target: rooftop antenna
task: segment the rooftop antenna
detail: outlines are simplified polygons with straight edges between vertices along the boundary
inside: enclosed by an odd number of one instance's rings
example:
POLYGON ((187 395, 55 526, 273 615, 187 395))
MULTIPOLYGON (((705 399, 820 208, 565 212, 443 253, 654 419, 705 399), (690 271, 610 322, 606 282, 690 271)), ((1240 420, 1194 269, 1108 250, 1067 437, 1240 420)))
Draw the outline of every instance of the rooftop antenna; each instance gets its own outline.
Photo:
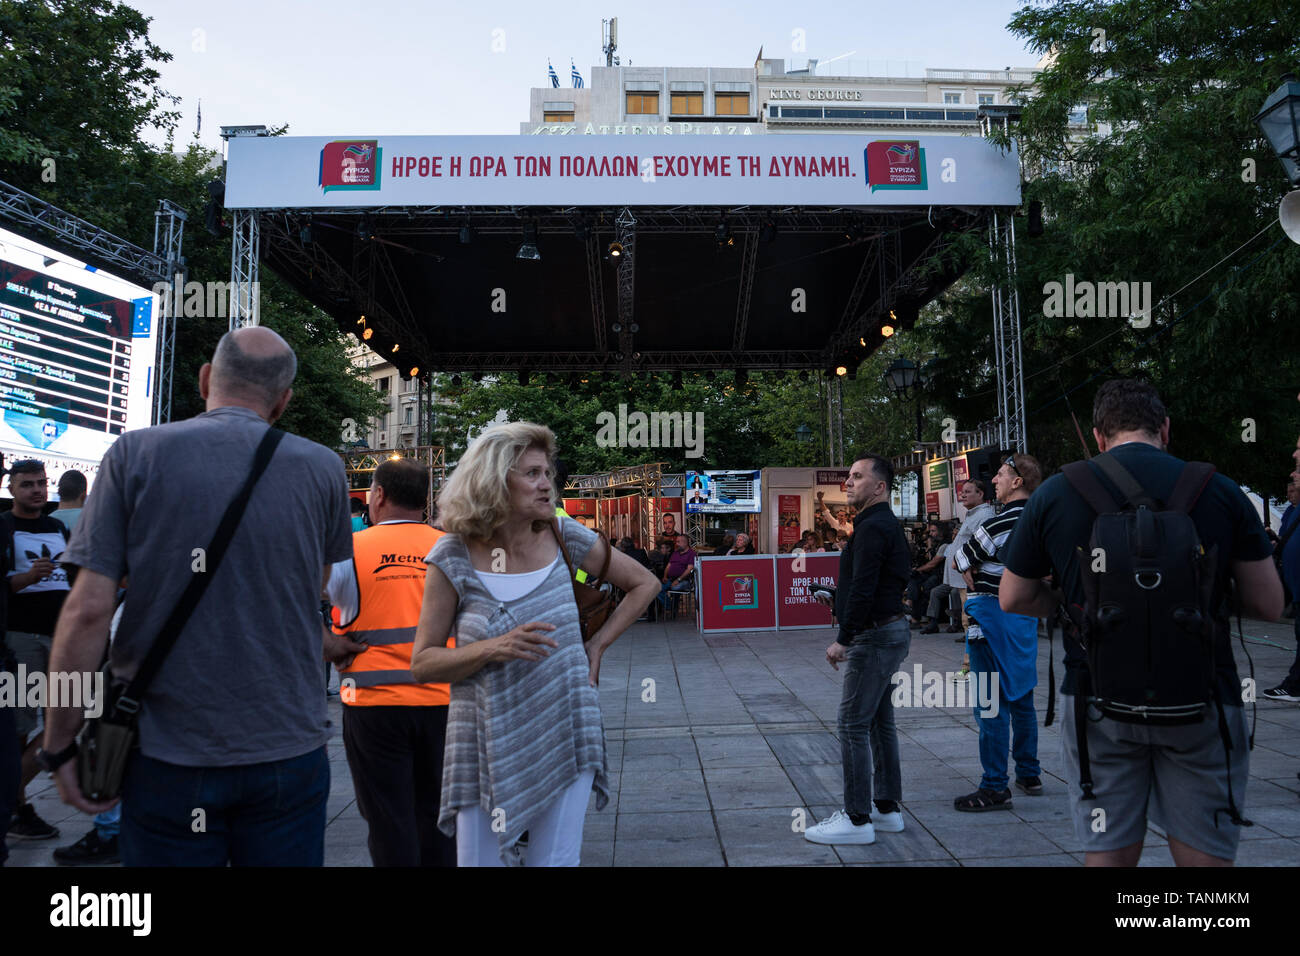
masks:
POLYGON ((608 20, 602 20, 602 49, 606 57, 606 67, 620 65, 620 59, 614 55, 617 48, 617 16, 608 20))

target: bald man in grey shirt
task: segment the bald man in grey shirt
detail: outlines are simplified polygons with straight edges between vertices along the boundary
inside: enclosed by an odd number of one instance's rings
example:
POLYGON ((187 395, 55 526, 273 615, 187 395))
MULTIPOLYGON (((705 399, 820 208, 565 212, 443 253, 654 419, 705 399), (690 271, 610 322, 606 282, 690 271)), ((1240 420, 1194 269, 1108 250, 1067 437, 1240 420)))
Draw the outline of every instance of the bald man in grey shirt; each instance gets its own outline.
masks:
MULTIPOLYGON (((329 772, 325 704, 320 678, 321 659, 343 659, 360 648, 323 631, 318 599, 331 564, 353 556, 344 466, 336 453, 292 434, 284 436, 254 490, 220 567, 205 568, 206 550, 225 510, 248 476, 257 446, 288 404, 297 361, 286 343, 269 328, 251 327, 228 333, 198 378, 208 411, 190 420, 125 433, 106 454, 75 536, 63 560, 82 569, 55 634, 51 670, 94 670, 104 650, 118 581, 129 575, 123 617, 112 650, 112 672, 119 681, 132 678, 193 574, 215 574, 141 702, 138 751, 129 758, 122 796, 122 861, 129 865, 321 865, 329 772)), ((57 758, 72 742, 82 715, 73 708, 51 709, 44 749, 57 758)), ((56 769, 56 781, 64 801, 92 813, 112 805, 88 801, 77 785, 74 759, 56 769)))

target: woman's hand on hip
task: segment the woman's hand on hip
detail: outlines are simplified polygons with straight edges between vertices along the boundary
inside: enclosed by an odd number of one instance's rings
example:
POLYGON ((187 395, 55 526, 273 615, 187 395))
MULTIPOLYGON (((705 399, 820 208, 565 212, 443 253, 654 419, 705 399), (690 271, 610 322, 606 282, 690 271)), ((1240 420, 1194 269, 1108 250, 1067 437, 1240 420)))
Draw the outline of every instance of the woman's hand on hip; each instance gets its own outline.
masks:
POLYGON ((494 662, 502 662, 512 660, 539 661, 550 655, 548 648, 557 648, 558 644, 555 640, 548 636, 548 632, 555 630, 555 625, 538 621, 532 621, 515 628, 503 636, 492 639, 493 648, 490 659, 494 662))

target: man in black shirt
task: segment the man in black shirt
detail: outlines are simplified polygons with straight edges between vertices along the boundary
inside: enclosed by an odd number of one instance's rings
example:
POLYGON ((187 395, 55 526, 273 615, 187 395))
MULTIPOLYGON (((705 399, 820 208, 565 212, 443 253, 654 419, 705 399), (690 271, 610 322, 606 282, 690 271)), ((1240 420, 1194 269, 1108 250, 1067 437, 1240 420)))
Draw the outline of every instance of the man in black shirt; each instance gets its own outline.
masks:
MULTIPOLYGON (((0 520, 0 537, 12 542, 12 560, 5 568, 9 593, 6 621, 6 643, 28 674, 39 672, 48 674, 52 637, 62 605, 69 592, 69 577, 60 562, 69 532, 61 522, 42 513, 48 498, 48 480, 43 462, 26 459, 12 464, 9 483, 14 502, 12 511, 0 520)), ((35 758, 41 739, 34 735, 40 714, 38 707, 18 707, 16 714, 18 743, 22 751, 22 770, 17 795, 17 811, 7 833, 14 839, 36 840, 57 837, 59 830, 42 820, 25 800, 25 787, 40 770, 35 758)))
MULTIPOLYGON (((1075 831, 1089 866, 1135 866, 1141 855, 1148 816, 1166 830, 1172 856, 1177 865, 1230 866, 1235 857, 1240 828, 1228 818, 1229 794, 1245 794, 1249 757, 1242 691, 1229 641, 1226 600, 1228 579, 1235 579, 1243 613, 1274 621, 1282 612, 1281 586, 1259 517, 1239 487, 1223 474, 1214 474, 1190 514, 1203 548, 1218 550, 1212 606, 1220 610, 1216 630, 1217 689, 1229 728, 1232 749, 1226 753, 1220 737, 1217 708, 1210 706, 1201 724, 1149 726, 1089 715, 1086 730, 1095 800, 1082 799, 1072 695, 1091 693, 1085 653, 1078 643, 1067 638, 1061 739, 1075 831)), ((999 601, 1003 611, 1047 618, 1056 612, 1059 600, 1042 581, 1050 572, 1061 585, 1067 602, 1082 607, 1085 602, 1078 561, 1079 549, 1086 555, 1095 514, 1062 474, 1047 480, 1030 499, 1008 543, 999 601)), ((1170 419, 1154 388, 1143 382, 1116 379, 1101 386, 1094 404, 1093 431, 1098 447, 1130 472, 1147 495, 1162 503, 1170 496, 1185 463, 1165 452, 1170 436, 1170 419)), ((1103 473, 1090 464, 1112 495, 1125 499, 1103 473)))
POLYGON ((892 699, 892 679, 909 651, 910 630, 902 612, 902 595, 910 573, 910 556, 902 526, 888 504, 894 469, 887 459, 868 453, 854 462, 846 486, 849 502, 857 507, 853 533, 840 559, 835 610, 841 631, 825 653, 834 670, 843 661, 846 665, 838 723, 844 777, 845 807, 805 832, 806 840, 821 844, 869 844, 875 841, 875 826, 888 833, 903 830, 899 754, 892 699), (873 750, 877 772, 874 827, 870 807, 873 795, 873 750))

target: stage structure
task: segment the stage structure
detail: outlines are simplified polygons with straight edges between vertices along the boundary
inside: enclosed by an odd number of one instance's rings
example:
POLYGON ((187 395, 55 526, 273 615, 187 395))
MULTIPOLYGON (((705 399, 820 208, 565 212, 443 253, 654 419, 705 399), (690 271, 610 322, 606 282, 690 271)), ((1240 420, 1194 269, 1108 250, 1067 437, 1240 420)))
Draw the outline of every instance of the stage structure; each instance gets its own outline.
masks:
MULTIPOLYGON (((662 470, 665 463, 657 462, 614 470, 610 472, 586 475, 570 475, 562 491, 562 497, 590 497, 599 500, 631 494, 636 494, 653 502, 663 497, 664 478, 662 470)), ((638 509, 639 535, 638 539, 643 546, 652 541, 650 522, 645 508, 638 509)))
MULTIPOLYGON (((1012 447, 1025 447, 1011 220, 1021 201, 1019 153, 973 137, 923 136, 905 140, 823 133, 753 138, 741 143, 719 136, 269 137, 252 128, 229 133, 225 203, 234 213, 236 240, 231 280, 237 288, 255 282, 261 264, 268 266, 409 378, 429 373, 556 373, 576 384, 580 371, 620 376, 694 369, 733 370, 739 382, 750 369, 854 370, 890 334, 912 328, 920 309, 955 281, 964 266, 947 253, 962 233, 986 231, 1006 285, 993 290, 1001 430, 1012 447)), ((232 326, 257 323, 254 301, 237 291, 232 326)), ((831 435, 832 455, 841 459, 841 438, 831 435)))
MULTIPOLYGON (((0 182, 0 217, 14 225, 16 231, 40 232, 46 236, 51 246, 150 287, 158 283, 172 284, 184 273, 183 236, 186 213, 177 205, 165 199, 159 200, 155 215, 153 251, 148 251, 91 223, 4 182, 0 182)), ((175 317, 169 313, 170 296, 161 296, 159 301, 156 367, 158 376, 153 388, 153 425, 171 421, 172 381, 175 339, 175 317)))

